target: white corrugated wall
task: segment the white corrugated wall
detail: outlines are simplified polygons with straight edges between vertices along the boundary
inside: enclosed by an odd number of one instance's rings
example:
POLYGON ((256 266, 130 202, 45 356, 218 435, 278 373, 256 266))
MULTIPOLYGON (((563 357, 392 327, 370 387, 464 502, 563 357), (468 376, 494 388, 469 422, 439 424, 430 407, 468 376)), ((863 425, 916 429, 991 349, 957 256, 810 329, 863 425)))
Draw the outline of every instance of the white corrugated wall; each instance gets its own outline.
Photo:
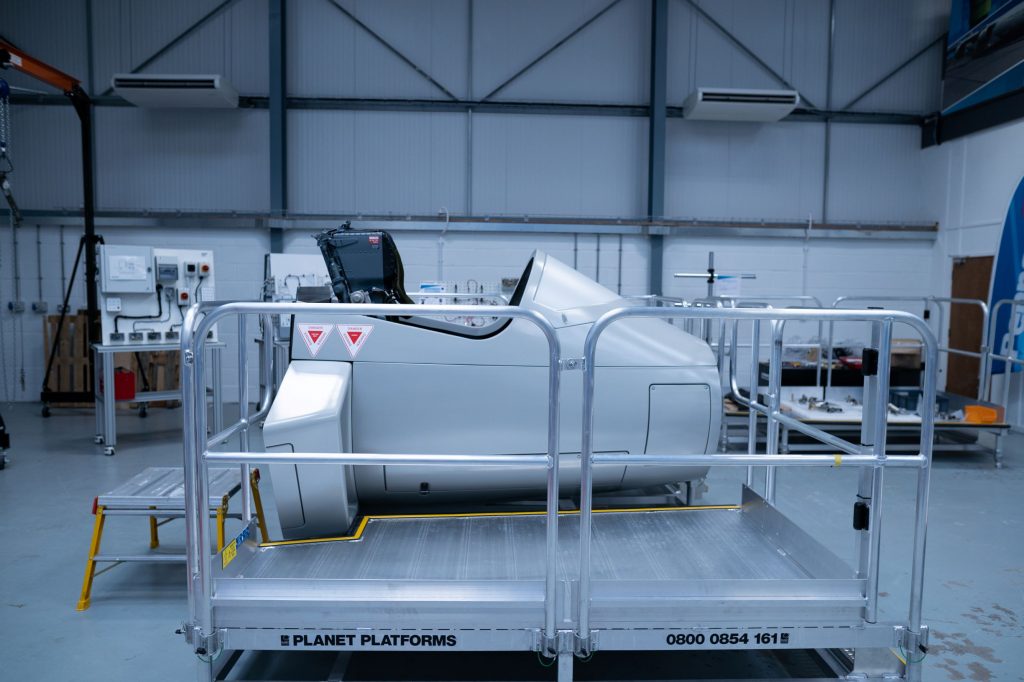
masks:
MULTIPOLYGON (((288 112, 288 189, 291 209, 297 212, 434 214, 444 207, 453 214, 636 217, 646 213, 647 123, 644 117, 294 110, 288 112)), ((611 0, 529 0, 290 0, 287 15, 288 91, 291 96, 431 99, 484 98, 575 28, 609 6, 611 0), (430 75, 436 86, 410 67, 396 51, 430 75)), ((269 207, 269 120, 266 110, 160 111, 104 106, 96 107, 97 193, 99 208, 265 212, 269 207)), ((825 131, 823 123, 727 124, 670 119, 667 133, 666 212, 669 216, 721 220, 821 220, 825 186, 825 131)), ((492 96, 496 100, 645 105, 648 94, 650 1, 621 0, 575 36, 492 96)), ((930 163, 919 149, 918 130, 907 126, 833 124, 828 172, 827 219, 836 221, 921 222, 939 219, 930 163)), ((818 107, 827 105, 828 2, 812 0, 703 0, 697 4, 818 107)), ((833 106, 837 109, 941 34, 946 0, 903 2, 836 0, 833 106)), ((223 73, 243 95, 268 95, 268 1, 238 0, 147 65, 149 73, 223 73)), ((220 5, 221 1, 92 0, 93 94, 103 94, 113 74, 137 68, 176 36, 220 5)), ((14 118, 15 190, 24 209, 74 208, 81 205, 77 120, 67 106, 18 106, 14 118)), ((945 274, 930 242, 812 241, 806 281, 821 293, 928 289, 945 274)), ((781 87, 685 0, 669 0, 668 106, 677 107, 695 86, 781 87)), ((445 262, 450 278, 495 280, 518 274, 532 248, 546 248, 589 274, 597 269, 597 236, 509 232, 445 237, 445 262)), ((0 4, 0 35, 88 82, 89 65, 84 2, 50 0, 0 4)), ((666 240, 666 282, 676 292, 671 272, 700 265, 713 248, 725 268, 756 268, 761 293, 778 293, 803 283, 804 246, 802 241, 678 236, 666 240)), ((200 224, 175 236, 146 228, 106 230, 107 241, 210 244, 238 276, 223 280, 222 296, 248 296, 259 290, 267 233, 214 228, 200 224)), ((937 108, 940 49, 935 47, 857 104, 856 110, 921 113, 937 108)), ((617 235, 601 237, 600 281, 633 294, 646 290, 648 241, 640 236, 625 236, 619 273, 617 235)), ((437 234, 399 233, 412 285, 436 275, 437 234)), ((0 231, 0 286, 10 288, 9 230, 0 231)), ((39 346, 34 318, 24 318, 26 348, 39 346)), ((311 248, 304 230, 286 238, 287 249, 311 248)), ((34 82, 12 73, 12 85, 40 89, 34 82)), ((42 238, 48 250, 56 241, 56 228, 47 227, 42 238)))

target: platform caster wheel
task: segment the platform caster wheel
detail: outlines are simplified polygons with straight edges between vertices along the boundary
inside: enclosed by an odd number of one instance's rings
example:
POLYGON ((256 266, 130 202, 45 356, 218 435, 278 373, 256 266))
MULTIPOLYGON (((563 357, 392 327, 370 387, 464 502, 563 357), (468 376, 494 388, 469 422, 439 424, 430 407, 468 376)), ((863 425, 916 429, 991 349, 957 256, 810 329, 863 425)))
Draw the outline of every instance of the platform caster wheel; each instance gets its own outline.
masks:
POLYGON ((98 445, 102 445, 104 442, 104 437, 101 435, 98 435, 94 436, 94 443, 98 445))
POLYGON ((47 405, 43 405, 41 409, 41 414, 43 418, 49 418, 51 415, 51 410, 49 406, 47 405))
POLYGON ((115 448, 112 446, 107 446, 104 450, 104 455, 107 456, 113 456, 115 453, 115 448))
POLYGON ((138 411, 138 417, 140 418, 144 418, 148 417, 148 412, 147 408, 143 407, 140 407, 138 411))

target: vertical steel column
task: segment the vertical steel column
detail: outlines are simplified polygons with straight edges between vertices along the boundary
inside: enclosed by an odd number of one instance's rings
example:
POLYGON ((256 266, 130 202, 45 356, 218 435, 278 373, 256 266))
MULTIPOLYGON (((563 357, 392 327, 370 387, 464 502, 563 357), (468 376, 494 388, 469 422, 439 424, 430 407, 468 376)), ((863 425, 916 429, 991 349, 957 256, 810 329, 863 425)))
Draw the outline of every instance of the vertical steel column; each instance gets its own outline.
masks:
MULTIPOLYGON (((247 318, 246 314, 239 314, 238 319, 238 384, 239 418, 243 424, 239 432, 239 444, 241 452, 249 452, 249 383, 248 360, 247 318)), ((247 525, 251 519, 251 509, 249 477, 250 471, 249 463, 240 464, 240 479, 241 483, 240 498, 242 509, 242 522, 247 525)))
MULTIPOLYGON (((781 399, 781 373, 783 338, 784 326, 782 322, 772 320, 770 326, 772 337, 772 345, 769 363, 769 382, 767 426, 766 454, 771 455, 778 454, 780 424, 775 417, 779 410, 781 399)), ((775 466, 770 465, 766 467, 765 482, 765 499, 770 505, 775 503, 775 466)))
MULTIPOLYGON (((830 179, 831 118, 826 114, 825 127, 823 170, 823 180, 821 218, 822 223, 827 222, 828 214, 828 198, 830 179)), ((827 59, 826 106, 826 111, 831 112, 832 108, 833 73, 835 20, 835 0, 830 0, 829 7, 829 29, 827 59)))
MULTIPOLYGON (((286 0, 269 0, 269 119, 270 141, 270 211, 272 216, 282 217, 288 210, 287 192, 287 129, 286 46, 286 0)), ((283 253, 283 228, 271 226, 270 231, 270 252, 275 253, 283 253)))
POLYGON ((92 113, 92 102, 88 95, 81 87, 76 85, 72 90, 65 94, 69 97, 80 120, 83 184, 83 217, 85 241, 83 257, 85 261, 88 337, 90 343, 101 342, 100 319, 97 286, 98 260, 97 247, 99 240, 95 228, 95 184, 94 135, 92 113))
MULTIPOLYGON (((647 216, 649 220, 664 217, 665 175, 667 64, 668 20, 668 0, 652 0, 650 51, 650 100, 648 142, 647 216)), ((650 234, 649 294, 663 295, 663 260, 664 238, 662 234, 650 234)))
MULTIPOLYGON (((473 108, 469 107, 466 112, 466 185, 465 189, 466 195, 466 215, 473 215, 473 108)), ((474 27, 474 0, 467 0, 467 78, 466 97, 467 101, 473 101, 473 82, 474 78, 473 67, 474 27)))
MULTIPOLYGON (((760 378, 759 367, 760 343, 760 320, 752 320, 751 351, 751 371, 749 395, 750 404, 748 419, 748 452, 755 455, 757 451, 757 412, 752 405, 757 401, 760 378)), ((746 485, 753 488, 754 466, 747 466, 746 485)))

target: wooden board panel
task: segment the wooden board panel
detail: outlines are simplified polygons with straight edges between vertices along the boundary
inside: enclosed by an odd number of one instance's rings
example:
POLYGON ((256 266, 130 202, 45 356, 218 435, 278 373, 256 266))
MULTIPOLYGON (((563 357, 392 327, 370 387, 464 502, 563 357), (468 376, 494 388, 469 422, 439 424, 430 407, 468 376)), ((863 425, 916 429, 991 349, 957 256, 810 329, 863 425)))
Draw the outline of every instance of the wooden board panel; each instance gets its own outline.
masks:
MULTIPOLYGON (((951 297, 988 300, 993 260, 992 256, 953 259, 951 297)), ((980 308, 974 305, 951 305, 949 336, 949 348, 978 352, 981 344, 983 332, 983 317, 980 308)), ((949 392, 968 397, 978 397, 980 360, 974 358, 951 354, 949 358, 946 388, 949 392)))
MULTIPOLYGON (((67 315, 61 328, 55 355, 47 389, 54 392, 87 392, 91 390, 89 371, 89 349, 87 335, 87 317, 84 310, 75 315, 67 315)), ((48 358, 60 321, 60 315, 50 315, 43 319, 43 339, 44 343, 43 356, 48 358)), ((91 406, 91 403, 82 403, 81 406, 91 406)))

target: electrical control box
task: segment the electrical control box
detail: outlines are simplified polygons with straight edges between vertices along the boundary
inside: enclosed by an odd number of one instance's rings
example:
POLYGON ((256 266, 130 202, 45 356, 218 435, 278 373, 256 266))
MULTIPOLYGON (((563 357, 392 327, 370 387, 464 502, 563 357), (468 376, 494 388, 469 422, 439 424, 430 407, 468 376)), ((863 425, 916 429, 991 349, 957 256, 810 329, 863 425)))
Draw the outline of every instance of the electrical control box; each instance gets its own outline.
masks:
POLYGON ((178 260, 172 256, 160 256, 156 258, 156 281, 164 285, 176 283, 179 278, 179 274, 180 270, 178 260))
POLYGON ((101 292, 105 294, 153 294, 155 289, 153 248, 149 247, 109 245, 99 245, 99 258, 101 270, 101 292))
POLYGON ((206 251, 111 245, 99 245, 99 254, 102 337, 104 345, 139 345, 177 343, 186 310, 195 303, 215 300, 215 264, 213 251, 206 251))

